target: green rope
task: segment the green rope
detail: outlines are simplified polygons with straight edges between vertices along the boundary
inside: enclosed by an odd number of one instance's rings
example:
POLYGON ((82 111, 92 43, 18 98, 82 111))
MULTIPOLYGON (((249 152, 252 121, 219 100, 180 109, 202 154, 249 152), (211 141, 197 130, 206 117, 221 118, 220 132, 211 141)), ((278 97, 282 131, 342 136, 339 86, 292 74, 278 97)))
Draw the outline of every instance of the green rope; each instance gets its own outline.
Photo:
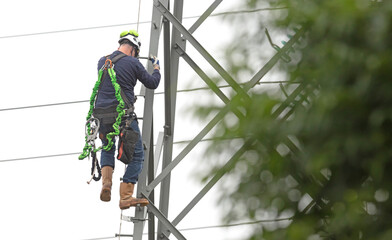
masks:
MULTIPOLYGON (((124 114, 124 109, 125 105, 123 100, 121 96, 121 88, 116 79, 116 74, 112 67, 107 69, 108 73, 110 77, 112 84, 115 90, 115 97, 119 103, 117 106, 116 111, 119 113, 113 126, 114 131, 105 135, 109 143, 105 146, 94 149, 94 152, 97 152, 103 148, 103 150, 108 151, 111 149, 114 143, 113 140, 114 137, 119 135, 120 131, 119 130, 119 126, 121 122, 122 118, 124 114)), ((99 87, 101 83, 102 77, 104 71, 100 68, 98 79, 94 86, 93 91, 90 98, 90 108, 86 118, 87 121, 89 121, 93 112, 96 96, 98 92, 99 87)), ((85 158, 89 155, 92 150, 92 146, 87 141, 87 135, 85 138, 86 142, 82 154, 78 157, 80 161, 85 158)), ((90 133, 91 129, 89 122, 87 124, 87 132, 90 133)))
POLYGON ((116 109, 118 113, 118 115, 116 119, 116 121, 113 125, 114 132, 108 133, 106 137, 109 143, 105 146, 102 148, 106 151, 108 151, 112 148, 113 144, 113 138, 114 136, 118 136, 120 133, 119 128, 122 118, 124 114, 124 107, 125 105, 123 100, 121 96, 121 88, 116 79, 116 74, 112 68, 109 68, 108 71, 113 86, 115 90, 115 94, 116 98, 119 103, 116 109))
MULTIPOLYGON (((94 86, 93 91, 90 98, 90 106, 89 111, 86 118, 87 122, 91 117, 93 112, 95 100, 99 87, 100 86, 103 73, 103 70, 101 69, 99 70, 98 79, 94 86)), ((92 149, 92 147, 87 141, 87 136, 85 136, 85 141, 86 141, 82 154, 77 158, 80 160, 81 160, 87 157, 90 153, 92 149)), ((91 130, 90 126, 90 122, 88 122, 87 125, 87 131, 89 134, 91 130)))

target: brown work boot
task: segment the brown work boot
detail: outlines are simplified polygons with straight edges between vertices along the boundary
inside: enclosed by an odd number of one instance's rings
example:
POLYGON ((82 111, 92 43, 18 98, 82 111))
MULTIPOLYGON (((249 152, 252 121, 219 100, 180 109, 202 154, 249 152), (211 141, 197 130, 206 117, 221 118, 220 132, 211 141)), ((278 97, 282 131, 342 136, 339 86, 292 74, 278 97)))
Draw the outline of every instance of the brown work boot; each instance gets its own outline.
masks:
POLYGON ((105 202, 109 202, 111 199, 111 192, 112 182, 113 168, 109 166, 105 166, 101 169, 102 179, 102 188, 100 196, 100 199, 105 202))
POLYGON ((145 206, 149 204, 148 200, 143 198, 136 198, 132 197, 134 189, 135 184, 131 183, 120 182, 120 201, 119 205, 120 209, 126 209, 132 206, 145 206))

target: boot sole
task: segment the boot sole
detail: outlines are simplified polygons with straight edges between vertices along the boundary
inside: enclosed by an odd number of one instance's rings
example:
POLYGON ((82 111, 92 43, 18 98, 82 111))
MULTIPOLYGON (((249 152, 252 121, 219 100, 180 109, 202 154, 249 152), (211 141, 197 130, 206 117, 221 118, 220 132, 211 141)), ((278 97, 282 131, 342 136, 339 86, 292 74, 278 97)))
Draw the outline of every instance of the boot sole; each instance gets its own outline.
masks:
POLYGON ((107 189, 102 189, 100 197, 101 201, 108 202, 111 200, 111 191, 107 189))

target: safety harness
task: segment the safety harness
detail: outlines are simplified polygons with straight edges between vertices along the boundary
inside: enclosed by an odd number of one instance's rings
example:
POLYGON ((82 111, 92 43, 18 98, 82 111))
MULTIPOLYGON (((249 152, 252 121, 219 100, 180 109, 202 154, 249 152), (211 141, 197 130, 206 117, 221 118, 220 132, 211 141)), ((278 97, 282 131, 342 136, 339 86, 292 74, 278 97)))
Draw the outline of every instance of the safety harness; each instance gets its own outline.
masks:
MULTIPOLYGON (((86 119, 87 121, 85 127, 85 145, 82 153, 78 158, 82 160, 91 154, 92 159, 91 178, 88 182, 89 184, 92 180, 99 181, 101 177, 101 171, 96 154, 99 150, 103 149, 108 152, 113 146, 114 142, 113 137, 120 135, 119 152, 118 159, 124 162, 121 158, 123 154, 124 141, 127 133, 121 129, 129 131, 131 122, 136 118, 133 105, 129 101, 125 94, 121 89, 121 86, 117 83, 116 74, 114 70, 114 65, 118 60, 128 55, 121 53, 110 59, 108 55, 104 64, 98 73, 98 79, 94 86, 92 94, 90 98, 90 107, 86 119), (115 96, 119 105, 106 108, 99 108, 95 107, 95 103, 97 95, 107 74, 109 74, 110 79, 115 91, 115 96), (108 141, 107 145, 96 148, 95 144, 101 123, 104 124, 113 124, 114 131, 109 133, 104 136, 108 141), (120 125, 123 117, 126 117, 126 121, 125 126, 120 129, 120 125), (98 176, 93 175, 96 169, 98 173, 98 176)), ((137 133, 133 131, 138 136, 137 133)))

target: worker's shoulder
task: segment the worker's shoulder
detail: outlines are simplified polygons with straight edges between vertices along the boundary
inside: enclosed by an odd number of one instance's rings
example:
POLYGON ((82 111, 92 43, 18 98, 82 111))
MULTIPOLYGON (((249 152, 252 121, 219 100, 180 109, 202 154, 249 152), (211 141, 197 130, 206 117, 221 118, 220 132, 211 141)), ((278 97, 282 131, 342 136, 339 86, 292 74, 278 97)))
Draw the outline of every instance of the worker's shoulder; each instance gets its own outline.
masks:
POLYGON ((126 56, 123 58, 133 62, 139 62, 139 59, 131 56, 126 56))
POLYGON ((124 56, 126 57, 122 57, 118 62, 122 64, 130 64, 136 66, 141 64, 139 60, 139 59, 136 58, 131 56, 124 56))

